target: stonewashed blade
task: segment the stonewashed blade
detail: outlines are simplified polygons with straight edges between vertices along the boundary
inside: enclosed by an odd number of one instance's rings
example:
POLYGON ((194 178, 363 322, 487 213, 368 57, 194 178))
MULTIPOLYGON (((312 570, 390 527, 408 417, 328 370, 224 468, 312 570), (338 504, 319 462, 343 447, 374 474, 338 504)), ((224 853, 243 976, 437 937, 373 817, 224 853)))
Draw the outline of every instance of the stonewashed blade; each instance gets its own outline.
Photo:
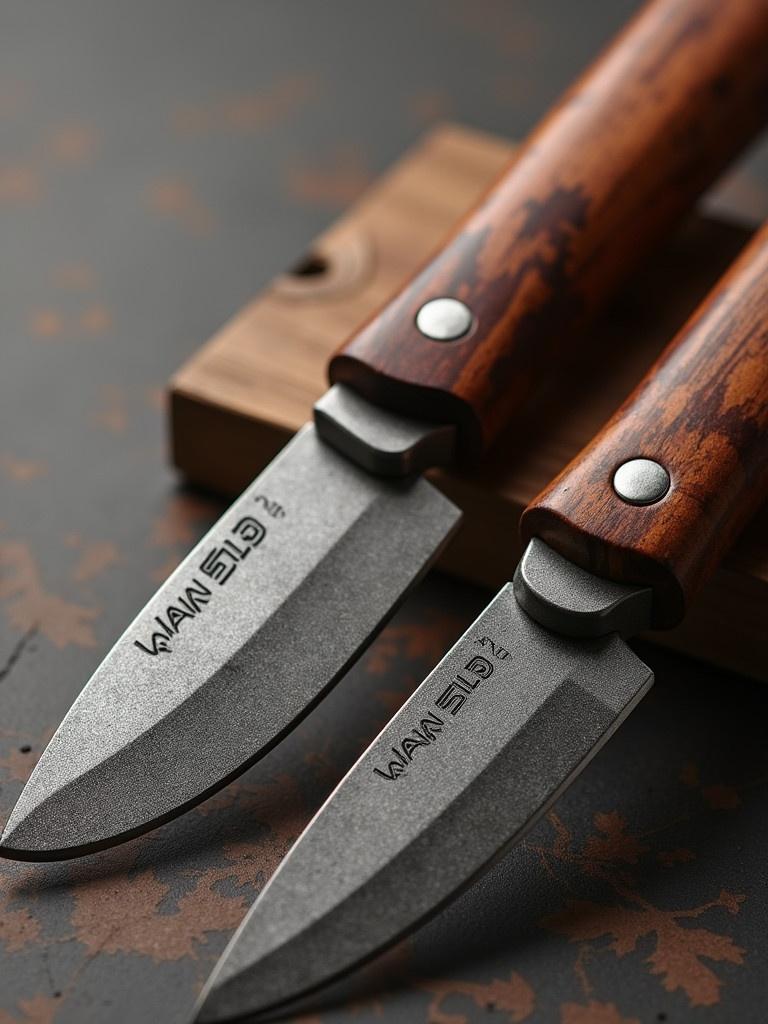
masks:
POLYGON ((308 425, 252 484, 177 569, 122 636, 77 699, 43 755, 13 811, 0 842, 0 853, 20 859, 60 859, 111 845, 173 817, 226 783, 266 752, 319 700, 365 645, 442 547, 458 524, 460 511, 423 478, 389 482, 368 474, 328 447, 308 425))
POLYGON ((518 607, 511 584, 506 586, 407 702, 333 792, 265 888, 222 957, 200 1000, 197 1024, 210 1024, 270 1010, 339 976, 403 936, 469 884, 536 821, 615 730, 650 687, 653 673, 616 634, 589 640, 569 640, 541 628, 518 607))

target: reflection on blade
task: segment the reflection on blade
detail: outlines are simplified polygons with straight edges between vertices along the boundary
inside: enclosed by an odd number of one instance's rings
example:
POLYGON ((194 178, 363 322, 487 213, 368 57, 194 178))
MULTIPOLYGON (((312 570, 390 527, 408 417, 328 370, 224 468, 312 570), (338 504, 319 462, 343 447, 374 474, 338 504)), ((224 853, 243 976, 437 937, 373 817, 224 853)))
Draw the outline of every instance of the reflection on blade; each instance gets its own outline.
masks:
POLYGON ((216 789, 263 754, 314 705, 376 631, 456 528, 461 513, 426 480, 383 481, 365 473, 323 443, 308 425, 225 514, 133 622, 84 689, 44 753, 13 812, 1 841, 0 853, 24 859, 51 859, 71 856, 120 841, 178 813, 216 789))
POLYGON ((266 1010, 331 980, 401 937, 467 885, 538 818, 619 725, 652 684, 652 673, 616 634, 593 640, 566 640, 541 628, 520 609, 508 584, 435 669, 338 786, 270 881, 228 948, 203 995, 197 1020, 207 1024, 266 1010))

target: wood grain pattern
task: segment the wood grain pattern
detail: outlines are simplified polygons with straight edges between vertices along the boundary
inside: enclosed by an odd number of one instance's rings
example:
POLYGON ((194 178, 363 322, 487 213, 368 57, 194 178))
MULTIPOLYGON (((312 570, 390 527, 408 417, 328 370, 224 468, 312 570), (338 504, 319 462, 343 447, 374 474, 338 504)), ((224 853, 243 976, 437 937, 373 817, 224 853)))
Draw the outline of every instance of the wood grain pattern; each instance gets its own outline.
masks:
POLYGON ((768 494, 768 222, 611 420, 587 447, 525 511, 521 526, 524 540, 537 535, 579 564, 611 579, 647 583, 653 587, 656 625, 672 626, 683 617, 687 603, 709 577, 745 524, 768 494), (643 507, 630 506, 619 498, 612 486, 613 473, 622 463, 637 456, 658 460, 670 472, 671 488, 662 501, 643 507))
POLYGON ((768 116, 768 2, 761 0, 658 0, 646 7, 543 122, 508 169, 448 244, 397 298, 346 344, 329 365, 331 380, 350 384, 373 400, 398 410, 459 423, 464 456, 474 455, 487 446, 536 389, 555 361, 574 348, 574 335, 598 304, 655 244, 759 128, 768 116), (465 301, 475 313, 476 325, 468 336, 449 343, 425 339, 415 327, 415 315, 426 299, 449 294, 465 301))
MULTIPOLYGON (((403 285, 449 227, 472 204, 512 156, 511 143, 462 126, 446 125, 433 129, 312 246, 328 265, 327 274, 297 280, 283 276, 246 305, 176 373, 170 389, 171 434, 174 463, 186 478, 225 495, 236 496, 310 417, 313 403, 324 392, 326 362, 339 343, 403 285)), ((550 393, 541 396, 501 437, 481 466, 473 470, 433 473, 433 481, 464 510, 464 526, 438 563, 448 573, 496 589, 511 577, 520 554, 517 526, 524 507, 597 433, 750 238, 746 226, 768 216, 768 192, 742 175, 735 175, 708 197, 709 215, 692 218, 623 289, 615 302, 595 322, 576 366, 569 375, 550 375, 550 393)), ((768 681, 768 665, 764 652, 765 617, 768 606, 768 506, 762 508, 701 594, 681 626, 656 634, 657 641, 768 681)))

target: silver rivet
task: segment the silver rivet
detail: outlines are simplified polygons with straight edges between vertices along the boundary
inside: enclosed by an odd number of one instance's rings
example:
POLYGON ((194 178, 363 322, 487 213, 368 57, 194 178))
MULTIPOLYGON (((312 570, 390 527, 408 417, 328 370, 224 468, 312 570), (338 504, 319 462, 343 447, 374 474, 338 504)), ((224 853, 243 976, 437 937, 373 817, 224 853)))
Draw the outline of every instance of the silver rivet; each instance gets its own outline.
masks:
POLYGON ((656 461, 644 458, 637 458, 626 462, 617 469, 613 478, 613 487, 618 496, 627 503, 640 506, 653 504, 665 496, 670 486, 670 478, 666 469, 656 461))
POLYGON ((421 307, 416 316, 416 324, 420 332, 427 337, 434 340, 445 341, 455 340, 467 334, 473 323, 473 316, 471 310, 462 302, 454 298, 445 297, 430 300, 421 307))

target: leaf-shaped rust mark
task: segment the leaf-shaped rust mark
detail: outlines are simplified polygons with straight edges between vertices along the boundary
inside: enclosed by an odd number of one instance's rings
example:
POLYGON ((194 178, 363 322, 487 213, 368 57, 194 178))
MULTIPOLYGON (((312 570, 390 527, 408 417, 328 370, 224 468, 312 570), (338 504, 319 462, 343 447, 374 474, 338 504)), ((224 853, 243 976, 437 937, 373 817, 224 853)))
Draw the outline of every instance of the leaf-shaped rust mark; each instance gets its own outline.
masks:
POLYGON ((624 1017, 613 1003, 607 1003, 591 1000, 586 1004, 566 1003, 561 1006, 560 1013, 560 1024, 640 1024, 639 1018, 634 1017, 630 1018, 624 1017))
POLYGON ((594 824, 600 834, 589 837, 584 846, 584 854, 588 859, 603 862, 621 862, 633 864, 649 849, 626 831, 626 821, 616 812, 598 813, 594 815, 594 824))
POLYGON ((633 864, 650 849, 628 834, 625 822, 616 814, 595 815, 595 823, 601 835, 587 837, 581 852, 575 849, 572 837, 561 819, 551 815, 556 837, 550 847, 535 847, 550 870, 554 861, 574 864, 584 872, 607 883, 619 899, 615 903, 598 903, 592 900, 568 899, 564 910, 546 917, 541 924, 572 942, 587 943, 609 938, 607 948, 620 958, 637 950, 640 939, 651 939, 655 945, 646 960, 652 974, 660 976, 667 991, 683 990, 692 1006, 708 1006, 719 1002, 722 982, 704 960, 742 965, 745 953, 730 937, 708 929, 687 927, 684 922, 698 918, 715 908, 737 915, 745 896, 722 890, 717 898, 693 907, 667 910, 651 904, 626 877, 626 863, 633 864))
POLYGON ((120 555, 117 547, 114 543, 104 540, 84 540, 76 533, 67 538, 67 545, 79 550, 79 555, 76 563, 72 571, 72 577, 75 582, 85 582, 99 575, 111 566, 120 561, 120 555))
POLYGON ((179 177, 168 177, 154 181, 150 186, 148 196, 148 205, 153 212, 176 223, 190 234, 198 236, 208 236, 216 229, 216 218, 200 197, 195 186, 179 177))
POLYGON ((288 171, 288 188, 292 198, 315 205, 342 208, 355 200, 370 184, 372 176, 361 151, 353 147, 342 147, 337 150, 321 165, 311 168, 305 162, 288 171))
POLYGON ((487 983, 482 983, 443 979, 418 982, 420 987, 433 995, 426 1014, 430 1024, 468 1024, 469 1018, 464 1014, 449 1013, 442 1009, 443 1001, 454 996, 463 996, 469 999, 478 1007, 487 1011, 497 1011, 506 1014, 507 1020, 516 1024, 526 1020, 534 1010, 535 994, 529 983, 517 971, 512 971, 507 979, 494 979, 487 983))
POLYGON ((96 150, 97 140, 96 133, 92 127, 84 123, 72 121, 60 124, 54 127, 50 134, 49 140, 51 153, 55 160, 61 163, 75 166, 87 163, 91 160, 96 150))
POLYGON ((17 1003, 18 1013, 11 1014, 4 1010, 0 1010, 0 1024, 53 1024, 57 1011, 62 1002, 54 996, 39 994, 28 998, 22 999, 17 1003))
POLYGON ((183 870, 190 883, 181 896, 173 899, 169 885, 150 868, 97 877, 85 876, 73 887, 75 905, 71 920, 76 936, 91 955, 129 952, 147 956, 158 962, 199 957, 201 945, 210 933, 233 930, 239 923, 256 892, 274 871, 306 821, 307 812, 295 782, 285 775, 264 784, 235 783, 195 810, 200 815, 218 814, 232 806, 238 818, 265 823, 255 839, 239 838, 224 843, 220 862, 201 870, 183 870), (243 892, 232 892, 232 882, 243 892))
POLYGON ((128 415, 124 393, 122 389, 113 385, 102 387, 102 401, 93 415, 94 423, 113 434, 120 434, 125 432, 128 424, 128 415))
POLYGON ((0 865, 0 944, 9 953, 14 953, 37 941, 40 935, 40 927, 38 921, 25 906, 14 907, 13 902, 16 895, 13 889, 15 866, 7 865, 0 865))
POLYGON ((7 477, 17 482, 27 482, 40 477, 47 473, 49 467, 45 462, 14 457, 8 453, 1 453, 0 458, 0 468, 7 477))
POLYGON ((233 95, 200 104, 187 104, 173 112, 173 126, 180 135, 189 136, 205 135, 217 131, 229 131, 246 134, 261 131, 275 124, 283 122, 317 96, 320 84, 314 76, 284 76, 277 80, 270 88, 257 92, 233 95))
POLYGON ((4 203, 16 205, 31 205, 39 202, 43 193, 43 183, 38 170, 30 164, 25 162, 11 162, 0 167, 0 203, 4 203))
POLYGON ((685 848, 676 848, 669 850, 659 851, 656 856, 657 860, 666 867, 671 867, 677 864, 689 863, 695 859, 695 855, 692 850, 685 848))
POLYGON ((396 622, 387 626, 371 647, 365 657, 366 671, 374 675, 386 675, 391 669, 399 656, 405 661, 421 660, 428 668, 441 659, 459 632, 463 624, 459 617, 450 615, 441 610, 417 622, 396 622))
POLYGON ((189 545, 194 542, 201 531, 200 527, 213 521, 220 512, 220 506, 212 501, 187 492, 180 492, 172 495, 160 516, 155 520, 150 537, 150 545, 160 547, 171 547, 177 545, 189 545))
POLYGON ((16 782, 26 782, 30 775, 41 753, 55 732, 54 728, 49 727, 34 736, 14 729, 0 729, 0 748, 7 748, 0 756, 0 789, 6 780, 12 780, 16 782))
POLYGON ((741 805, 741 798, 736 787, 720 782, 704 784, 701 779, 698 766, 692 762, 687 762, 683 767, 679 776, 680 781, 689 788, 699 790, 703 799, 712 810, 733 810, 741 805))
POLYGON ((149 957, 156 961, 173 961, 197 956, 199 946, 212 931, 235 929, 247 908, 247 901, 238 897, 226 897, 215 888, 216 872, 202 872, 193 889, 177 899, 173 913, 159 911, 170 895, 170 886, 158 878, 153 868, 142 871, 103 877, 83 882, 74 889, 75 905, 71 920, 77 938, 91 955, 131 952, 149 957))
POLYGON ((4 602, 6 614, 12 626, 21 632, 26 632, 36 629, 59 648, 71 645, 83 647, 94 647, 96 642, 91 623, 99 616, 99 611, 70 602, 48 591, 43 584, 40 572, 31 549, 26 543, 18 541, 0 542, 0 600, 4 602))

